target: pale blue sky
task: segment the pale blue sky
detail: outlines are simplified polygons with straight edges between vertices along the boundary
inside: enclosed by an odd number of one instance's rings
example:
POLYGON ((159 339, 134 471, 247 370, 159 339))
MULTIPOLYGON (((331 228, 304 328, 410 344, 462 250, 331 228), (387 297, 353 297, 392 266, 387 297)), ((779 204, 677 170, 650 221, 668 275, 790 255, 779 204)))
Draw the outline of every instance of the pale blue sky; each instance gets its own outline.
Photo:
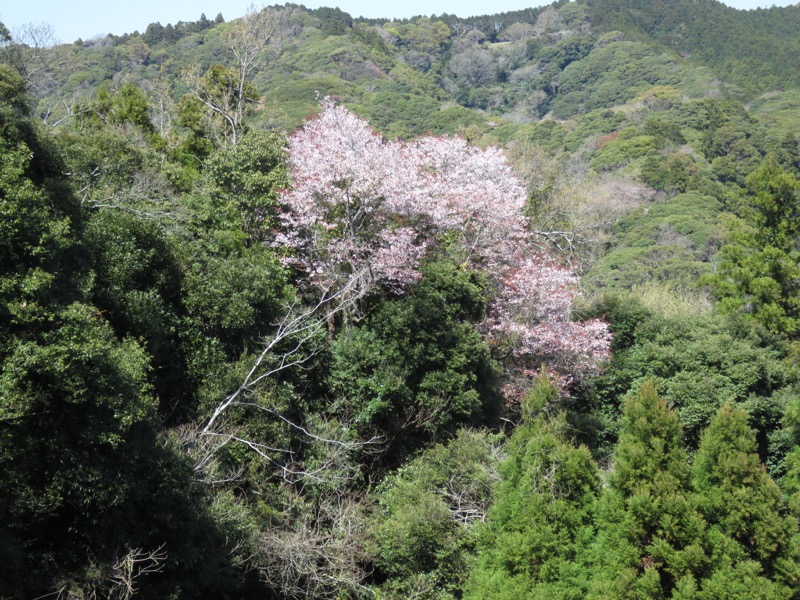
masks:
MULTIPOLYGON (((221 11, 227 21, 242 16, 247 10, 250 0, 136 0, 116 9, 106 0, 4 0, 5 7, 0 7, 0 19, 11 31, 25 23, 48 23, 54 28, 56 36, 62 42, 71 42, 79 38, 88 39, 98 35, 131 33, 136 29, 142 33, 149 23, 158 21, 163 24, 197 20, 203 12, 211 20, 221 11)), ((337 6, 355 17, 360 16, 379 18, 400 18, 423 14, 427 15, 449 13, 463 17, 502 12, 543 5, 551 2, 531 0, 410 0, 382 3, 365 0, 335 0, 318 2, 299 2, 310 8, 322 6, 337 6)), ((725 0, 725 4, 744 9, 776 5, 785 6, 796 1, 725 0)), ((258 6, 275 2, 256 2, 258 6)))

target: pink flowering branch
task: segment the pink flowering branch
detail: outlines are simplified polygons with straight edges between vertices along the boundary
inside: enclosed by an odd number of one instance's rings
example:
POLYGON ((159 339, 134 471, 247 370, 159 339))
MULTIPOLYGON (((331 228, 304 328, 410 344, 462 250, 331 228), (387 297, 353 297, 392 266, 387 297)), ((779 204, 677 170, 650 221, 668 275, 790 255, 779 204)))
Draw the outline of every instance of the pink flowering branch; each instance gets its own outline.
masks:
POLYGON ((283 231, 275 241, 290 251, 286 262, 302 271, 311 285, 328 290, 350 289, 357 298, 377 288, 399 292, 420 279, 419 264, 428 252, 446 242, 465 267, 487 272, 497 289, 488 318, 481 327, 495 347, 503 348, 518 372, 542 364, 579 381, 595 375, 609 354, 610 334, 606 324, 598 320, 579 323, 571 321, 572 305, 579 293, 577 276, 535 245, 524 214, 527 193, 499 148, 474 149, 462 138, 427 137, 411 142, 387 142, 363 120, 326 98, 322 102, 322 112, 289 139, 289 156, 293 187, 281 194, 283 231))

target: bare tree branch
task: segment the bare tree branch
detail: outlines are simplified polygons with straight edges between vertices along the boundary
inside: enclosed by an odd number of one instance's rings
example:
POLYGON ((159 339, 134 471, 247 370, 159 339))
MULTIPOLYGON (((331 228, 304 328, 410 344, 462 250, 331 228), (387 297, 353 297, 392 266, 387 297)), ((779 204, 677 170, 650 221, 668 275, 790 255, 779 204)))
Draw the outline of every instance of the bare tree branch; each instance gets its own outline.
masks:
POLYGON ((129 600, 136 594, 136 580, 145 575, 159 572, 163 570, 167 554, 162 543, 156 550, 146 552, 139 548, 131 549, 123 556, 115 562, 110 580, 111 586, 108 597, 117 600, 129 600))
POLYGON ((196 66, 184 72, 183 79, 193 94, 205 107, 209 113, 218 117, 225 124, 219 136, 225 144, 237 145, 243 125, 247 106, 254 100, 250 93, 253 89, 249 82, 252 75, 262 63, 267 48, 280 49, 281 10, 273 8, 257 9, 251 4, 245 16, 231 24, 227 38, 228 49, 232 56, 234 64, 232 70, 227 72, 217 70, 212 66, 205 75, 201 75, 200 68, 196 66))

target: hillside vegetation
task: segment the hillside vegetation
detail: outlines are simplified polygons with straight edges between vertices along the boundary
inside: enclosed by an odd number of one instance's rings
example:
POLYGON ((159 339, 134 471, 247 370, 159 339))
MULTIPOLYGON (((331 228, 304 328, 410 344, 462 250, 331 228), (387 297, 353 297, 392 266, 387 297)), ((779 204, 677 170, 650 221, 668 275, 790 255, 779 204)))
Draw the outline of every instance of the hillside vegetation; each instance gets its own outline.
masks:
POLYGON ((357 19, 338 9, 285 5, 252 10, 242 17, 149 25, 145 31, 48 46, 46 25, 29 25, 12 34, 0 23, 0 523, 0 598, 420 598, 433 600, 499 598, 800 598, 800 130, 800 6, 739 12, 712 0, 665 2, 596 0, 467 18, 444 15, 394 21, 357 19))

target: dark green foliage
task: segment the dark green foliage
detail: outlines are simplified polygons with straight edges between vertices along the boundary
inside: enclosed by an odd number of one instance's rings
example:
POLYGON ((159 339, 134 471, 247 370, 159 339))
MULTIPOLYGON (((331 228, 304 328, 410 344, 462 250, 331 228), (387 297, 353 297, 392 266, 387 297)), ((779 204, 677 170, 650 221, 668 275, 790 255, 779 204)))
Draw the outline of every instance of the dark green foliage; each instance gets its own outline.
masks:
POLYGON ((785 33, 796 30, 800 24, 800 13, 795 6, 754 11, 736 10, 719 2, 694 2, 690 0, 652 2, 647 0, 607 0, 602 2, 586 2, 592 23, 602 31, 621 30, 634 38, 653 39, 668 46, 694 55, 695 59, 711 65, 725 72, 729 78, 739 85, 753 89, 766 90, 787 85, 796 85, 799 80, 793 62, 798 49, 796 38, 782 38, 785 33))
MULTIPOLYGON (((672 315, 646 309, 628 294, 620 301, 611 296, 601 309, 613 328, 623 335, 615 349, 615 359, 596 383, 594 393, 601 406, 597 418, 608 423, 616 422, 615 407, 619 397, 648 378, 655 379, 663 396, 677 412, 684 430, 685 442, 690 448, 696 446, 701 432, 707 425, 719 406, 732 401, 748 410, 759 437, 759 452, 778 472, 786 449, 785 443, 771 433, 779 428, 787 400, 793 396, 796 374, 785 361, 787 350, 762 331, 733 323, 677 302, 672 315)), ((656 292, 662 296, 670 293, 662 288, 656 292)), ((662 300, 665 306, 670 302, 668 297, 662 300)))
POLYGON ((562 71, 572 63, 579 61, 585 57, 591 52, 593 45, 591 38, 584 36, 574 36, 548 47, 538 54, 537 58, 546 65, 550 75, 562 71))
POLYGON ((434 263, 423 268, 424 278, 405 298, 384 300, 360 327, 346 327, 333 342, 330 382, 331 389, 337 396, 338 411, 354 424, 360 432, 388 436, 394 456, 401 456, 421 443, 439 439, 460 424, 491 424, 499 408, 494 386, 495 368, 487 346, 473 324, 482 317, 485 309, 484 291, 477 275, 462 271, 448 263, 434 263))
MULTIPOLYGON (((218 13, 214 22, 206 18, 205 14, 201 14, 200 19, 194 22, 189 22, 179 21, 175 25, 169 24, 163 26, 158 22, 148 24, 144 34, 141 35, 141 39, 149 46, 154 47, 162 46, 172 44, 191 34, 201 32, 210 28, 216 24, 225 23, 221 13, 218 13)), ((111 36, 117 43, 125 41, 127 34, 121 37, 111 36)), ((138 31, 132 37, 139 37, 138 31)))
POLYGON ((133 336, 142 342, 150 357, 150 377, 157 395, 162 401, 162 414, 169 414, 178 409, 191 412, 193 389, 186 375, 186 355, 180 346, 181 320, 185 312, 182 291, 183 273, 171 239, 157 222, 142 220, 122 210, 107 209, 94 212, 87 224, 84 241, 92 256, 93 272, 91 296, 93 304, 101 310, 119 337, 133 336))
MULTIPOLYGON (((25 92, 25 82, 22 76, 16 68, 8 62, 4 61, 0 61, 0 99, 5 106, 3 107, 20 114, 26 114, 28 109, 29 100, 25 92)), ((7 121, 8 117, 4 116, 3 120, 5 125, 7 121)))
POLYGON ((322 7, 311 11, 311 14, 320 19, 320 26, 323 33, 327 35, 344 35, 353 25, 353 19, 349 14, 337 8, 322 7))
POLYGON ((687 154, 676 152, 665 155, 649 156, 642 163, 640 176, 643 182, 654 189, 665 192, 670 196, 680 193, 685 193, 694 190, 700 190, 709 186, 703 181, 704 169, 695 158, 687 154))
POLYGON ((201 101, 195 95, 187 94, 180 99, 177 108, 176 122, 185 129, 185 134, 180 144, 170 152, 172 159, 190 169, 199 172, 204 161, 213 151, 215 147, 214 143, 211 139, 211 133, 204 119, 204 107, 201 101))
POLYGON ((643 132, 656 138, 658 147, 661 149, 669 145, 679 144, 684 144, 686 140, 680 128, 677 124, 656 117, 652 117, 644 123, 643 132))
POLYGON ((258 340, 271 326, 272 320, 281 313, 284 298, 287 294, 285 276, 273 253, 267 249, 257 248, 240 256, 232 255, 197 257, 185 274, 183 283, 184 305, 190 318, 195 320, 205 334, 219 341, 226 350, 226 355, 233 358, 241 349, 242 340, 258 340))
POLYGON ((30 595, 47 590, 54 575, 76 567, 82 559, 73 550, 92 545, 108 550, 115 543, 102 516, 123 504, 133 459, 127 447, 154 416, 155 400, 146 378, 149 357, 134 339, 118 340, 97 309, 88 304, 84 291, 89 276, 80 242, 81 226, 77 201, 60 178, 61 166, 57 156, 20 114, 3 105, 0 114, 0 208, 3 226, 0 260, 0 330, 3 342, 0 346, 0 451, 2 500, 0 510, 10 553, 18 563, 13 571, 25 574, 23 578, 4 582, 3 588, 30 595))
POLYGON ((61 162, 55 146, 11 105, 0 105, 0 206, 4 239, 0 246, 0 399, 0 505, 2 558, 8 566, 0 576, 3 597, 34 597, 66 590, 75 597, 114 596, 124 584, 124 561, 137 559, 164 572, 135 582, 143 598, 218 596, 244 589, 241 562, 255 551, 252 514, 227 490, 213 491, 200 484, 186 448, 162 423, 183 424, 210 395, 215 404, 237 382, 236 361, 251 348, 281 309, 286 292, 283 271, 268 249, 259 245, 249 250, 241 240, 247 212, 269 207, 273 191, 283 175, 279 140, 234 157, 216 157, 217 194, 250 195, 257 206, 249 206, 216 228, 190 228, 170 203, 171 190, 153 169, 153 149, 120 133, 131 123, 123 119, 111 130, 87 128, 82 136, 65 134, 58 140, 68 166, 61 162), (232 251, 218 246, 213 237, 229 226, 240 239, 229 262, 221 259, 232 251), (62 176, 67 171, 82 188, 80 203, 62 176), (155 552, 152 564, 144 557, 155 552))
POLYGON ((736 187, 744 187, 745 177, 758 166, 763 157, 766 146, 766 137, 765 132, 741 104, 731 100, 702 99, 689 102, 673 110, 673 118, 681 127, 694 129, 698 133, 691 135, 694 139, 690 142, 694 149, 702 153, 710 165, 715 178, 724 183, 735 184, 736 187))

